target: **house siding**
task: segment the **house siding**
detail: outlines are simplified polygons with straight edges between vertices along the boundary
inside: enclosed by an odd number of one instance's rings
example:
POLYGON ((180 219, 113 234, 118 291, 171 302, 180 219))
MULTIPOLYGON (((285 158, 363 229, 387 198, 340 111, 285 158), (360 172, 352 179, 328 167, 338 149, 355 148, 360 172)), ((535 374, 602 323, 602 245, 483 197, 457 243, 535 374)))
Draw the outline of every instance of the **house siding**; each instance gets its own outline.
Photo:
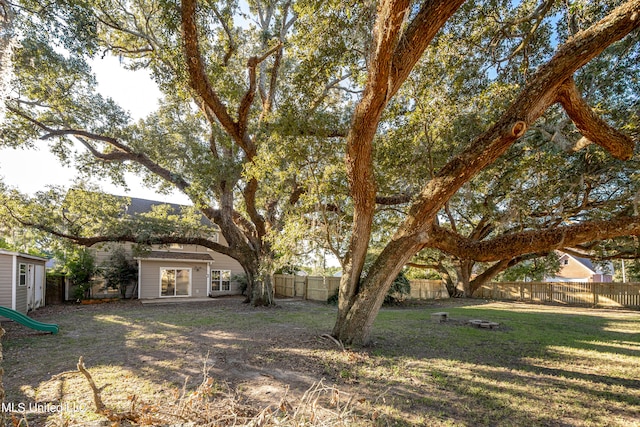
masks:
POLYGON ((12 252, 0 251, 0 305, 5 307, 14 309, 24 314, 28 311, 28 301, 27 294, 28 286, 19 286, 19 267, 21 263, 27 265, 31 275, 26 278, 32 277, 34 301, 33 302, 33 308, 44 306, 45 301, 46 285, 45 281, 46 271, 46 259, 12 252), (14 288, 15 290, 15 305, 13 297, 14 288))
POLYGON ((0 255, 0 305, 5 307, 12 308, 12 288, 13 284, 12 281, 13 273, 12 275, 13 265, 13 256, 9 255, 0 255))
POLYGON ((572 258, 566 256, 561 258, 561 270, 557 273, 555 277, 570 279, 579 279, 583 281, 590 281, 593 273, 589 269, 579 262, 572 258), (564 259, 568 259, 568 264, 564 265, 563 262, 564 259))
POLYGON ((129 257, 133 258, 133 243, 127 242, 116 243, 115 241, 110 243, 102 243, 91 247, 95 261, 96 267, 101 267, 107 263, 112 254, 116 248, 124 248, 129 257))
MULTIPOLYGON (((244 271, 239 263, 234 259, 226 255, 218 253, 212 253, 214 260, 211 264, 211 270, 230 270, 232 279, 236 275, 244 274, 244 271)), ((241 293, 240 284, 232 280, 230 284, 230 288, 229 291, 212 291, 210 292, 212 296, 230 295, 237 295, 241 293)))
MULTIPOLYGON (((210 294, 214 296, 241 294, 241 287, 239 283, 231 281, 229 291, 216 291, 210 292, 210 270, 227 270, 231 272, 231 277, 245 273, 240 264, 232 258, 199 245, 183 245, 179 247, 167 245, 153 245, 150 250, 171 253, 207 254, 213 258, 211 262, 201 261, 183 261, 167 259, 163 260, 145 259, 143 254, 140 258, 136 258, 139 263, 138 295, 140 299, 169 298, 160 296, 160 267, 192 268, 192 286, 190 298, 205 297, 210 294)), ((126 242, 100 244, 92 247, 97 266, 103 266, 117 247, 124 247, 126 253, 133 259, 133 244, 126 242)), ((221 234, 217 232, 217 238, 219 243, 226 246, 227 242, 221 234)))
MULTIPOLYGON (((139 273, 140 277, 140 289, 139 298, 144 299, 161 298, 160 293, 160 268, 191 268, 191 292, 190 297, 206 297, 208 287, 207 262, 191 262, 167 260, 155 261, 157 260, 146 260, 142 259, 139 273)), ((183 297, 173 297, 177 299, 183 297)), ((164 298, 173 298, 171 297, 161 297, 164 298)))
MULTIPOLYGON (((148 255, 150 259, 146 259, 144 254, 137 255, 133 249, 135 244, 128 242, 112 242, 95 245, 91 249, 98 267, 104 266, 115 249, 119 247, 124 248, 131 259, 135 259, 138 263, 139 271, 137 296, 141 299, 168 298, 160 296, 160 267, 166 267, 191 268, 192 280, 192 285, 190 297, 205 297, 210 294, 214 296, 236 294, 241 294, 241 284, 231 281, 229 290, 221 291, 211 291, 211 270, 225 270, 231 272, 231 277, 237 275, 244 274, 244 270, 238 262, 232 258, 202 246, 196 245, 152 245, 149 249, 153 252, 160 252, 186 254, 207 254, 214 260, 210 261, 198 261, 172 260, 170 254, 163 260, 153 259, 153 255, 148 255)), ((213 240, 224 246, 229 246, 219 230, 214 232, 213 240)), ((173 298, 182 298, 180 295, 173 298)))

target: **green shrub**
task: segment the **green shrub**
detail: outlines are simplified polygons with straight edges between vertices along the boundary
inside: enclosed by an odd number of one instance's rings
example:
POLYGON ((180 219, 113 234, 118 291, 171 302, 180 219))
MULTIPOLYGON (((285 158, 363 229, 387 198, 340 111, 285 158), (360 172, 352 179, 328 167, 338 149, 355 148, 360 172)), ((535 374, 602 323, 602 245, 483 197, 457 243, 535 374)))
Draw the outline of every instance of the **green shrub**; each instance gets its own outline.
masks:
POLYGON ((95 260, 92 254, 86 248, 82 248, 68 258, 66 264, 67 277, 76 288, 74 292, 74 297, 78 299, 86 298, 91 285, 91 280, 97 272, 97 268, 95 264, 95 260))
POLYGON ((339 296, 339 291, 337 288, 335 292, 333 295, 329 296, 327 300, 327 304, 332 305, 336 305, 338 304, 339 296))
POLYGON ((239 287, 240 292, 241 290, 241 295, 245 295, 246 291, 248 287, 248 278, 246 274, 236 274, 231 277, 231 281, 234 282, 238 283, 239 287))
MULTIPOLYGON (((406 298, 410 295, 410 282, 402 270, 394 280, 384 300, 384 305, 390 305, 403 303, 406 298)), ((338 305, 339 294, 339 290, 335 290, 337 291, 327 299, 327 304, 334 305, 338 305)))
POLYGON ((405 275, 402 270, 396 277, 393 282, 384 300, 384 305, 390 305, 403 303, 410 294, 411 289, 409 279, 405 275))
POLYGON ((136 263, 132 261, 123 248, 117 247, 111 254, 108 260, 103 265, 103 269, 101 274, 105 280, 106 287, 119 290, 122 298, 126 297, 127 286, 137 280, 138 274, 138 269, 136 263))

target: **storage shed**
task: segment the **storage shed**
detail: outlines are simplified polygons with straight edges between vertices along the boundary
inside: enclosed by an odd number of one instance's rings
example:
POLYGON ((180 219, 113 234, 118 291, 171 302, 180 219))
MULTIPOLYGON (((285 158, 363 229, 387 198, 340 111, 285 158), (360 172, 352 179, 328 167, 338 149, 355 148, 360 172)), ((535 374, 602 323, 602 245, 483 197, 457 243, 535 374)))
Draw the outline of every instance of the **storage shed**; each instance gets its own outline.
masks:
POLYGON ((45 282, 46 280, 45 265, 48 259, 18 252, 13 252, 0 249, 0 305, 15 310, 24 314, 31 310, 45 306, 45 282))

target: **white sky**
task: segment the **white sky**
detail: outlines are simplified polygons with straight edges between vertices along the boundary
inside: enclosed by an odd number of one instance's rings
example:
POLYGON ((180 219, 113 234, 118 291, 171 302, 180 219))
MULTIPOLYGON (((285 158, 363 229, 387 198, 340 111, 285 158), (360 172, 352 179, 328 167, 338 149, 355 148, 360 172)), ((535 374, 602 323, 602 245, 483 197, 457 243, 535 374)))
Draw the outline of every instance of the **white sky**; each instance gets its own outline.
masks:
MULTIPOLYGON (((41 190, 45 190, 47 185, 58 185, 69 187, 77 176, 74 167, 63 167, 55 156, 49 152, 45 141, 37 141, 36 144, 43 143, 37 151, 20 149, 0 148, 0 175, 5 184, 17 188, 22 192, 32 194, 41 190)), ((94 68, 98 82, 98 90, 104 95, 110 96, 132 115, 135 120, 144 117, 156 109, 160 93, 155 84, 144 71, 128 71, 121 67, 117 58, 108 57, 104 59, 96 61, 94 68)), ((130 191, 126 192, 123 188, 117 187, 108 182, 91 182, 95 184, 99 184, 103 191, 113 194, 184 204, 191 204, 186 196, 178 192, 171 195, 158 194, 154 190, 143 187, 141 180, 137 176, 130 174, 126 178, 130 191)))

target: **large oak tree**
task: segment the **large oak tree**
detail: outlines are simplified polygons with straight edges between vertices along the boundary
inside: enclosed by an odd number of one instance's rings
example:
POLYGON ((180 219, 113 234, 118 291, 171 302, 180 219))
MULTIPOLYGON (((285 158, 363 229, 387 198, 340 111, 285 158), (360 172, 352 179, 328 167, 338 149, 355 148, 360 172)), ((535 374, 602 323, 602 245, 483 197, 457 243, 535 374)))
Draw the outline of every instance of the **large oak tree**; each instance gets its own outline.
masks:
MULTIPOLYGON (((7 101, 9 120, 1 132, 4 145, 29 144, 35 138, 58 141, 51 147, 63 157, 70 155, 71 136, 88 150, 79 160, 88 174, 102 171, 119 180, 127 167, 184 191, 203 214, 219 225, 231 247, 226 249, 208 245, 238 259, 252 279, 267 278, 292 218, 318 216, 326 226, 333 214, 349 221, 347 240, 331 246, 341 257, 343 271, 335 336, 348 344, 368 344, 374 318, 394 277, 419 250, 431 248, 470 262, 507 263, 522 256, 609 238, 640 234, 640 222, 635 212, 621 210, 607 217, 578 216, 575 221, 475 235, 460 231, 447 216, 447 204, 535 128, 542 116, 560 108, 577 132, 615 158, 625 161, 633 156, 634 142, 603 119, 587 101, 581 70, 617 42, 627 43, 626 58, 636 55, 640 0, 590 5, 584 2, 524 1, 517 4, 507 1, 394 0, 356 3, 347 8, 340 2, 248 2, 248 11, 235 2, 150 0, 125 2, 60 0, 45 6, 30 0, 18 0, 13 6, 20 11, 21 47, 15 52, 17 94, 7 101), (84 58, 106 50, 129 60, 130 66, 149 69, 166 96, 157 114, 134 124, 110 100, 96 96, 84 58), (407 114, 433 102, 445 113, 436 121, 459 126, 426 161, 422 151, 401 153, 408 159, 403 170, 385 171, 404 134, 417 135, 407 114), (460 89, 451 109, 437 95, 453 87, 460 89), (463 52, 458 61, 438 68, 455 51, 463 52), (336 169, 336 151, 344 154, 342 172, 336 169), (463 120, 474 109, 481 123, 463 120), (378 250, 373 262, 366 264, 373 243, 378 250), (340 194, 340 176, 345 177, 347 194, 340 194), (386 221, 393 229, 382 232, 376 225, 386 221), (64 53, 52 48, 52 42, 64 46, 64 53), (433 68, 439 75, 424 79, 433 68), (250 18, 239 26, 239 16, 250 18), (414 168, 425 164, 425 174, 414 168)), ((428 115, 422 121, 429 130, 439 124, 428 115)), ((620 113, 615 123, 630 123, 631 116, 620 113)), ((269 300, 268 291, 255 294, 255 301, 269 300)), ((426 145, 433 146, 425 130, 426 145)))
POLYGON ((374 26, 367 79, 363 95, 355 110, 347 141, 347 172, 354 205, 354 215, 348 260, 341 285, 338 320, 333 334, 348 343, 367 344, 370 340, 371 327, 386 292, 395 276, 414 254, 426 246, 441 250, 461 258, 482 261, 499 261, 523 254, 576 245, 584 242, 639 233, 640 222, 636 216, 627 216, 509 234, 489 240, 475 241, 439 225, 436 217, 449 200, 461 187, 494 162, 512 145, 553 105, 559 104, 585 138, 599 145, 616 158, 627 160, 633 156, 634 142, 610 126, 595 113, 585 100, 573 81, 575 73, 610 46, 639 27, 640 2, 632 1, 626 2, 589 27, 574 34, 547 60, 542 62, 495 121, 483 132, 467 142, 460 141, 461 150, 429 179, 412 201, 406 216, 366 274, 362 274, 376 207, 376 189, 374 176, 373 143, 381 115, 437 33, 464 2, 427 1, 414 8, 407 2, 391 1, 379 4, 374 26))

